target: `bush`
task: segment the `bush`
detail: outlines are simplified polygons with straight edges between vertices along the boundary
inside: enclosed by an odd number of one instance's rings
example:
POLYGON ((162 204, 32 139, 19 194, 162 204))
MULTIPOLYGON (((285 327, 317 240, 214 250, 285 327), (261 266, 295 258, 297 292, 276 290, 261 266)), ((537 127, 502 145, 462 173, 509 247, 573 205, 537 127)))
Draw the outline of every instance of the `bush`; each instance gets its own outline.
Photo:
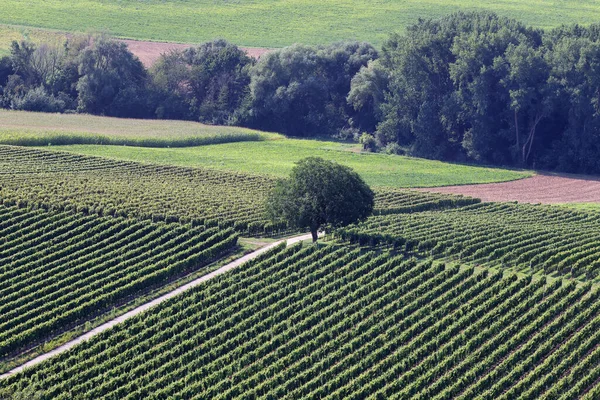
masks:
POLYGON ((63 112, 65 109, 65 102, 62 100, 57 98, 52 95, 47 93, 43 87, 37 87, 26 92, 25 96, 14 98, 11 104, 11 108, 18 110, 45 112, 63 112))
POLYGON ((404 155, 405 153, 404 149, 397 143, 395 142, 391 142, 386 145, 384 149, 384 153, 386 154, 395 155, 404 155))
POLYGON ((360 136, 359 141, 359 142, 362 146, 363 150, 368 151, 374 151, 376 148, 376 141, 373 135, 370 134, 365 132, 360 136))

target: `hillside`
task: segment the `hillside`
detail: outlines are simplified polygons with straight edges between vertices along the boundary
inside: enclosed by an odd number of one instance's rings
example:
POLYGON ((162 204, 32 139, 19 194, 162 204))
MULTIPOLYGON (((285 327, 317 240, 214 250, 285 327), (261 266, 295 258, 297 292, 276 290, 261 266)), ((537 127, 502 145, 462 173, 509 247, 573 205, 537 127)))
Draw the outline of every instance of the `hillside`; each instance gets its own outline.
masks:
POLYGON ((295 43, 316 44, 355 39, 381 45, 390 32, 397 31, 421 18, 436 17, 457 11, 490 10, 501 15, 519 19, 529 25, 544 28, 573 23, 588 24, 600 20, 600 2, 596 0, 571 0, 556 2, 538 0, 525 2, 517 0, 486 0, 475 3, 462 0, 443 1, 439 0, 421 1, 417 0, 399 1, 358 1, 342 0, 316 1, 270 0, 237 2, 204 0, 180 1, 141 1, 53 0, 28 4, 17 0, 4 0, 0 23, 78 32, 105 31, 116 36, 146 40, 197 43, 223 37, 239 45, 258 47, 281 47, 295 43))
POLYGON ((558 397, 594 399, 598 395, 600 303, 597 289, 559 281, 552 283, 496 273, 405 260, 396 256, 334 246, 301 248, 297 246, 285 250, 281 247, 262 257, 122 324, 60 356, 0 382, 0 393, 39 393, 41 399, 85 398, 106 399, 179 398, 193 399, 274 398, 297 399, 425 398, 550 399, 558 397))

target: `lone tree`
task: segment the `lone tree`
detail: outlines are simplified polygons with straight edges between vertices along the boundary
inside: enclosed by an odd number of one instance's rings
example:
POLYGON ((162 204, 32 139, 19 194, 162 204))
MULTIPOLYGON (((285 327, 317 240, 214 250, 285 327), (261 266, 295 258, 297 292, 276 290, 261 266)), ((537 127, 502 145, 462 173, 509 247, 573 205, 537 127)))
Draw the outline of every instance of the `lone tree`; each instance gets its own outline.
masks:
POLYGON ((289 178, 279 181, 271 194, 267 203, 267 212, 272 220, 285 220, 290 226, 300 228, 309 228, 314 242, 317 241, 319 228, 325 224, 333 227, 342 226, 362 220, 371 214, 374 204, 374 193, 358 174, 348 167, 316 157, 309 157, 298 162, 293 169, 289 178))

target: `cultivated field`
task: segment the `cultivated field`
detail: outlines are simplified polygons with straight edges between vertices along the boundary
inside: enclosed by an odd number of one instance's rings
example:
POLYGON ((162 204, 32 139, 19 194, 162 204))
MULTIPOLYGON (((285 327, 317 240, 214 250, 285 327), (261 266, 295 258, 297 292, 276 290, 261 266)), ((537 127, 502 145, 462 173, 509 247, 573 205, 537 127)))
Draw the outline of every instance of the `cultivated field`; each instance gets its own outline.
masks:
POLYGON ((544 28, 557 26, 563 23, 588 24, 600 20, 600 2, 596 0, 567 0, 558 2, 507 0, 485 0, 475 3, 462 0, 416 0, 368 1, 364 0, 296 1, 291 0, 233 1, 196 0, 186 1, 152 1, 148 2, 112 0, 49 0, 41 2, 27 3, 17 0, 4 0, 0 23, 81 32, 102 30, 119 37, 148 40, 194 43, 220 38, 225 38, 239 45, 257 47, 281 47, 295 43, 316 44, 352 39, 368 41, 380 46, 390 32, 401 30, 407 25, 415 23, 420 18, 435 17, 458 11, 489 10, 504 16, 517 18, 528 25, 544 28))
MULTIPOLYGON (((600 180, 595 177, 563 176, 450 163, 363 151, 357 143, 287 138, 276 133, 179 121, 159 121, 6 111, 0 113, 0 374, 0 400, 143 399, 503 399, 600 399, 600 180), (318 245, 300 242, 286 247, 284 238, 309 239, 282 219, 271 220, 265 213, 266 201, 278 178, 288 177, 297 160, 318 156, 353 168, 375 191, 373 216, 344 228, 327 225, 318 245), (265 246, 239 259, 244 251, 265 246)), ((126 41, 148 66, 161 51, 222 37, 256 52, 297 42, 312 44, 359 38, 380 47, 387 35, 417 21, 458 11, 489 10, 539 28, 600 21, 600 0, 563 1, 467 0, 315 1, 268 0, 226 1, 48 0, 41 2, 2 1, 0 24, 0 57, 19 38, 57 43, 74 32, 108 31, 126 41), (173 42, 151 44, 142 40, 173 42)), ((340 207, 338 202, 319 216, 340 207)))
POLYGON ((515 201, 529 203, 560 204, 567 203, 593 203, 589 207, 593 207, 594 203, 600 203, 600 178, 592 176, 582 176, 562 174, 539 174, 532 177, 516 181, 490 184, 442 187, 428 190, 436 193, 457 194, 479 198, 485 201, 515 201))
POLYGON ((598 235, 600 224, 597 212, 588 212, 548 206, 506 203, 481 203, 440 210, 373 216, 365 222, 338 230, 335 234, 345 240, 363 245, 389 244, 404 252, 414 252, 437 257, 449 257, 456 260, 506 268, 530 274, 537 273, 555 276, 565 276, 586 281, 596 280, 600 272, 600 241, 598 235))
POLYGON ((263 212, 263 204, 268 192, 274 183, 272 179, 260 176, 216 171, 114 161, 106 159, 9 146, 0 146, 0 169, 1 195, 5 202, 39 208, 63 209, 79 212, 158 221, 191 223, 195 225, 218 226, 234 226, 239 230, 262 231, 267 226, 273 227, 267 222, 263 212))
POLYGON ((207 125, 195 122, 182 121, 125 119, 78 114, 41 113, 3 110, 0 114, 0 144, 28 146, 38 146, 74 144, 102 144, 136 146, 167 147, 197 146, 206 144, 242 141, 253 141, 280 138, 283 136, 244 128, 207 125))
POLYGON ((492 272, 410 261, 396 256, 334 246, 303 248, 297 246, 286 250, 281 247, 254 261, 132 319, 57 357, 0 382, 0 390, 48 399, 233 398, 325 399, 402 398, 444 399, 512 399, 597 398, 600 393, 599 376, 600 305, 599 290, 560 281, 552 282, 492 272))
POLYGON ((0 234, 3 238, 0 254, 0 359, 27 348, 104 312, 128 298, 153 286, 163 284, 175 275, 200 269, 236 245, 236 237, 231 229, 208 228, 201 226, 191 227, 178 224, 157 224, 121 218, 91 216, 67 211, 28 210, 11 206, 0 206, 0 234))

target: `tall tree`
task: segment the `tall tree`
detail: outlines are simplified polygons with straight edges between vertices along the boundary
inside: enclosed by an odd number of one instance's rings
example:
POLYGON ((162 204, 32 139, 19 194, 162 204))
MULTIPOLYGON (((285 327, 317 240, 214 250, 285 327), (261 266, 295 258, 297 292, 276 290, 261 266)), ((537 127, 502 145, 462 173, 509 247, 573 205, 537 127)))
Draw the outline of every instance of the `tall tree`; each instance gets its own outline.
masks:
POLYGON ((129 117, 144 117, 148 115, 146 96, 147 73, 140 60, 129 51, 125 43, 116 41, 100 35, 94 39, 91 44, 82 51, 79 56, 79 70, 80 78, 77 85, 78 97, 78 111, 95 114, 129 117))
POLYGON ((373 47, 365 43, 349 42, 335 44, 328 46, 315 46, 296 45, 270 52, 263 56, 252 70, 250 87, 252 99, 248 112, 248 123, 255 127, 300 136, 323 134, 334 135, 351 124, 350 120, 356 111, 346 101, 350 88, 350 83, 355 74, 371 60, 377 58, 377 53, 373 47))
POLYGON ((293 169, 289 178, 278 182, 267 203, 267 212, 273 220, 285 220, 292 227, 309 229, 312 235, 313 241, 317 241, 319 229, 325 224, 334 227, 346 225, 363 219, 371 214, 374 204, 374 195, 372 191, 359 175, 348 167, 316 157, 300 160, 293 169))

